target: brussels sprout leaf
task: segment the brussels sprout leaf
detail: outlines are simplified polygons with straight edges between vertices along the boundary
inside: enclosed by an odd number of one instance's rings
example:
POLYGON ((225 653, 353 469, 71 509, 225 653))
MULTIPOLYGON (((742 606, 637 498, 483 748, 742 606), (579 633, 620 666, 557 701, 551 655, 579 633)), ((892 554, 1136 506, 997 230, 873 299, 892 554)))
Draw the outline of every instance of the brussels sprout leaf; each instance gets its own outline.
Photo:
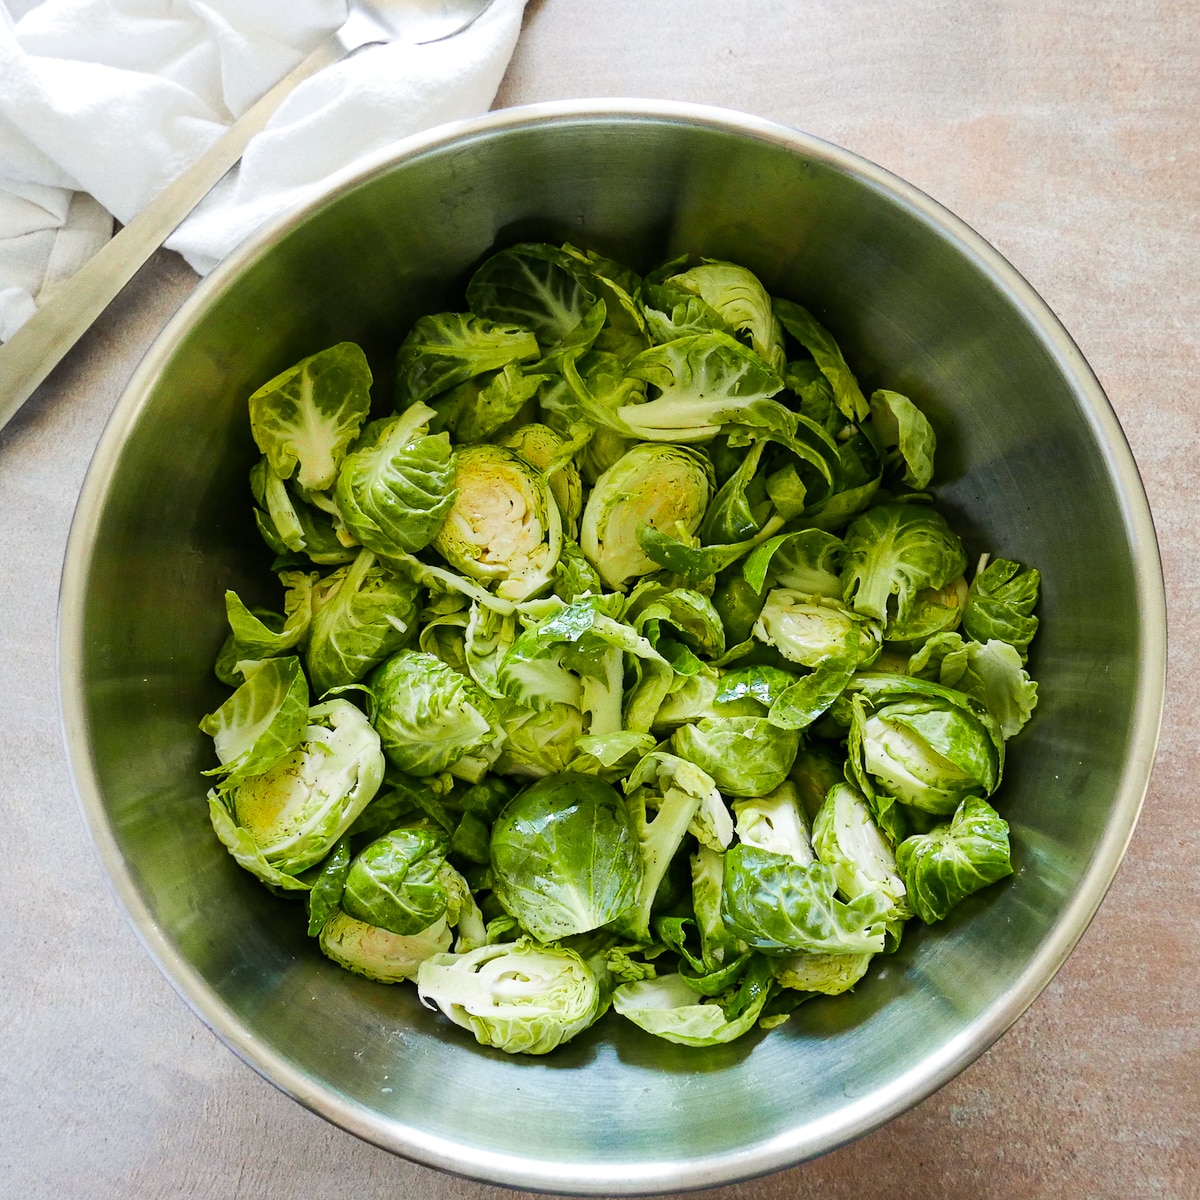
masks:
POLYGON ((950 822, 938 826, 929 833, 915 835, 903 841, 897 849, 896 860, 913 910, 927 925, 942 920, 962 898, 1012 872, 1007 824, 984 799, 970 796, 959 806, 950 822))
POLYGON ((371 373, 361 348, 346 341, 301 361, 260 387, 249 399, 251 429, 255 442, 266 457, 273 473, 282 481, 294 476, 299 486, 307 492, 327 491, 334 485, 344 455, 357 436, 370 408, 371 373))
POLYGON ((802 867, 791 858, 745 844, 738 844, 725 853, 723 917, 730 930, 752 947, 771 953, 870 953, 884 949, 884 917, 891 905, 880 892, 869 892, 846 904, 837 898, 832 870, 820 861, 802 867))

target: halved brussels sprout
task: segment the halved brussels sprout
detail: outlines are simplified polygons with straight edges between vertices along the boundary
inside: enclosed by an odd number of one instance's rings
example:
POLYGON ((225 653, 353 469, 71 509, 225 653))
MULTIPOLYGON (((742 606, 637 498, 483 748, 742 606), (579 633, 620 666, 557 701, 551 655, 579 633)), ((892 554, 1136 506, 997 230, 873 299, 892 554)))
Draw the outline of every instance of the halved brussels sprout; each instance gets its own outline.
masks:
POLYGON ((385 766, 378 736, 361 711, 346 700, 336 699, 310 708, 300 745, 263 773, 239 781, 224 802, 213 798, 209 810, 220 838, 241 865, 267 882, 279 884, 278 875, 295 876, 321 861, 372 799, 381 785, 385 766))
POLYGON ((735 801, 732 806, 736 822, 736 833, 741 842, 789 857, 802 866, 812 863, 814 856, 807 820, 801 810, 796 787, 788 780, 766 796, 735 801))
POLYGON ((781 986, 800 991, 836 995, 852 989, 866 972, 874 953, 834 954, 820 954, 804 953, 781 958, 775 962, 775 978, 781 986))
POLYGON ((582 483, 578 469, 570 457, 563 455, 568 443, 546 424, 530 423, 518 427, 499 443, 515 452, 523 459, 540 472, 549 472, 548 481, 551 493, 557 505, 563 526, 569 536, 575 537, 583 506, 582 483))
POLYGON ((845 654, 848 634, 857 629, 857 669, 867 668, 878 657, 882 644, 880 628, 876 622, 853 613, 836 600, 818 596, 808 596, 783 588, 776 588, 769 593, 753 630, 754 636, 777 649, 786 659, 813 669, 828 659, 845 654))
POLYGON ((487 444, 460 447, 454 454, 457 494, 453 505, 431 545, 451 566, 494 587, 497 595, 507 600, 524 600, 549 586, 562 548, 562 528, 558 508, 540 474, 511 449, 487 444))
POLYGON ((1003 762, 1003 739, 997 724, 981 703, 953 690, 903 676, 867 675, 854 681, 854 716, 848 744, 851 766, 864 789, 880 790, 914 808, 941 815, 951 814, 966 795, 980 792, 991 794, 999 784, 1003 762))
POLYGON ((453 938, 448 922, 444 916, 420 932, 410 935, 401 935, 356 919, 336 909, 320 930, 319 945, 324 954, 343 968, 377 982, 395 983, 416 978, 420 965, 426 960, 451 948, 453 938))
POLYGON ((422 963, 416 978, 421 1000, 473 1034, 480 1044, 493 1046, 510 1053, 546 1054, 590 1026, 602 1010, 600 989, 594 973, 575 951, 561 946, 543 946, 526 938, 515 942, 483 946, 462 954, 439 954, 422 963))
POLYGON ((598 479, 585 506, 581 528, 581 548, 609 588, 622 590, 630 580, 661 569, 640 547, 637 533, 644 524, 666 533, 692 535, 698 527, 711 498, 713 470, 704 455, 682 446, 644 443, 630 449, 598 479))
POLYGON ((907 919, 912 913, 907 903, 905 886, 898 872, 892 847, 876 825, 868 805, 860 793, 851 785, 843 783, 831 789, 813 824, 813 844, 819 858, 831 868, 839 890, 847 899, 853 899, 867 891, 880 891, 892 901, 889 919, 907 919))
POLYGON ((537 710, 516 706, 506 706, 502 718, 505 740, 495 767, 499 772, 525 777, 540 778, 565 772, 577 755, 577 743, 584 733, 584 714, 577 706, 556 701, 545 709, 537 710))

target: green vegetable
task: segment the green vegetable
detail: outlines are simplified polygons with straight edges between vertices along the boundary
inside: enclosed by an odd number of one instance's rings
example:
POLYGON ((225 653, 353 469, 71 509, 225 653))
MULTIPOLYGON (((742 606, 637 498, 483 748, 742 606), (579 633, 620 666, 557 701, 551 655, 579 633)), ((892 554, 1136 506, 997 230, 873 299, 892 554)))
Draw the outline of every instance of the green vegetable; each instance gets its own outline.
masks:
POLYGON ((411 640, 416 628, 418 587, 407 577, 392 570, 369 550, 360 551, 353 563, 335 571, 320 581, 313 593, 313 611, 305 661, 310 681, 319 695, 358 681, 373 667, 411 640))
POLYGON ((378 982, 395 983, 415 978, 422 962, 450 948, 454 937, 444 917, 415 935, 400 935, 356 919, 336 909, 322 927, 319 936, 320 949, 329 958, 348 970, 378 982))
POLYGON ((611 1011, 649 1035, 687 1046, 714 1046, 781 1023, 812 994, 835 996, 863 983, 874 955, 894 951, 913 915, 930 924, 1012 868, 1001 786, 1008 742, 1032 719, 1039 693, 1027 667, 1041 582, 1037 570, 984 554, 969 584, 964 544, 936 502, 935 430, 911 398, 882 386, 866 396, 830 329, 741 264, 683 255, 642 274, 590 248, 521 243, 486 257, 468 281, 463 308, 419 317, 398 345, 392 407, 371 403, 371 373, 361 349, 346 342, 305 358, 249 397, 250 429, 261 456, 250 472, 251 518, 269 552, 261 581, 224 594, 226 633, 213 670, 232 691, 199 724, 216 752, 207 804, 214 833, 236 862, 282 899, 304 900, 308 933, 331 962, 379 983, 415 981, 421 1000, 485 1045, 513 1054, 548 1054, 611 1011))
POLYGON ((544 942, 595 929, 615 919, 635 901, 643 869, 635 833, 620 795, 608 784, 592 776, 565 773, 537 781, 518 793, 500 814, 492 831, 491 862, 495 898, 531 935, 544 942))
POLYGON ((474 683, 432 655, 417 651, 401 651, 373 670, 366 683, 373 702, 372 720, 388 759, 403 772, 420 777, 452 769, 474 782, 483 775, 498 751, 494 705, 474 683))
POLYGON ((1032 612, 1038 601, 1041 574, 1035 569, 1026 569, 1011 560, 995 559, 981 570, 972 583, 963 617, 963 625, 969 636, 980 643, 996 639, 1016 647, 1024 663, 1028 647, 1038 628, 1038 619, 1032 612))
POLYGON ((897 849, 896 860, 913 910, 920 919, 930 924, 942 920, 961 899, 1011 873, 1008 825, 984 799, 969 796, 959 806, 950 822, 936 826, 930 833, 915 835, 903 841, 897 849))
POLYGON ((300 743, 309 714, 309 689, 298 658, 290 656, 240 664, 245 681, 217 710, 203 718, 199 728, 214 739, 214 748, 221 765, 205 774, 222 776, 221 790, 230 790, 244 779, 269 770, 300 743))
POLYGON ((844 601, 857 612, 873 618, 888 627, 908 621, 918 592, 924 589, 939 589, 965 571, 966 557, 960 540, 949 528, 944 517, 936 510, 923 505, 892 503, 874 507, 854 520, 845 533, 846 556, 842 576, 844 601))
POLYGON ((752 1000, 735 1014, 731 1012, 733 996, 702 999, 682 976, 675 974, 620 985, 613 992, 613 1006, 616 1011, 649 1033, 674 1043, 695 1047, 716 1045, 734 1040, 752 1029, 757 1022, 770 992, 765 980, 761 981, 752 1000))
POLYGON ((446 313, 419 318, 399 348, 396 367, 398 401, 403 405, 426 403, 454 386, 487 372, 500 369, 511 363, 537 358, 539 349, 537 339, 526 329, 514 324, 498 322, 469 314, 446 313))
POLYGON ((226 794, 210 793, 210 816, 220 838, 240 864, 270 883, 288 887, 278 876, 296 876, 323 859, 376 794, 383 779, 384 761, 378 737, 359 709, 339 698, 308 709, 298 745, 261 773, 238 779, 234 786, 226 778, 226 794))
POLYGON ((637 444, 599 477, 589 496, 581 522, 581 549, 610 590, 622 589, 630 580, 655 572, 659 565, 644 552, 638 536, 643 527, 692 534, 699 524, 711 497, 712 469, 703 455, 693 450, 673 445, 637 444))
POLYGON ((533 333, 544 355, 551 350, 582 350, 592 345, 607 313, 589 271, 573 255, 557 248, 540 244, 526 244, 513 247, 492 256, 476 272, 465 289, 468 306, 475 314, 495 321, 510 322, 533 333))
POLYGON ((318 576, 302 572, 280 572, 280 580, 286 588, 283 614, 249 609, 233 591, 225 591, 226 614, 231 631, 217 656, 216 675, 225 683, 236 688, 244 679, 242 665, 285 654, 304 641, 308 635, 313 611, 313 585, 318 576))
POLYGON ((249 399, 251 432, 271 471, 280 480, 294 479, 305 492, 324 492, 334 486, 343 458, 358 434, 369 409, 371 374, 362 350, 352 343, 341 343, 301 361, 263 385, 249 399))
POLYGON ((595 1020, 602 1008, 598 980, 583 959, 570 948, 542 946, 528 938, 514 942, 485 946, 460 954, 438 954, 422 962, 416 977, 420 999, 439 1008, 451 1021, 473 1033, 479 1043, 514 1053, 546 1054, 575 1036, 595 1020))
POLYGON ((892 847, 873 819, 869 806, 858 791, 849 784, 839 784, 831 788, 813 823, 813 847, 820 860, 831 868, 837 886, 842 895, 852 900, 869 892, 878 892, 890 901, 889 918, 902 920, 911 915, 907 902, 905 886, 898 873, 892 847))
POLYGON ((449 440, 445 434, 431 435, 426 432, 433 411, 417 402, 399 416, 369 425, 341 467, 335 497, 345 528, 363 545, 381 555, 416 552, 431 543, 454 503, 454 471, 449 440))
POLYGON ((498 597, 521 601, 546 589, 552 578, 562 547, 562 528, 558 509, 540 473, 511 450, 488 444, 460 447, 453 456, 457 494, 431 546, 455 569, 494 588, 498 597))
POLYGON ((701 265, 666 279, 666 285, 698 296, 719 315, 723 323, 735 332, 746 335, 753 350, 777 371, 782 370, 785 362, 782 331, 778 319, 773 315, 770 297, 757 277, 746 268, 732 263, 707 260, 701 265))
POLYGON ((723 794, 731 796, 761 796, 773 790, 785 779, 795 759, 799 744, 799 732, 774 726, 766 717, 748 716, 707 718, 682 726, 672 735, 671 744, 675 753, 697 765, 710 774, 723 794))
POLYGON ((1004 753, 1003 737, 996 722, 984 707, 961 692, 902 676, 881 675, 862 678, 851 685, 855 692, 855 706, 848 744, 850 764, 861 787, 871 795, 881 791, 888 797, 933 814, 950 815, 966 795, 979 792, 992 793, 1000 783, 1004 753))
POLYGON ((874 953, 884 948, 884 918, 890 906, 882 892, 870 891, 846 903, 837 898, 833 871, 821 861, 802 866, 789 856, 741 843, 726 852, 723 897, 723 917, 728 928, 751 947, 776 955, 802 951, 812 953, 874 953))
POLYGON ((882 389, 873 393, 870 399, 870 411, 881 440, 889 449, 888 460, 905 485, 919 491, 928 487, 933 478, 936 437, 927 419, 909 398, 897 392, 882 389))
POLYGON ((353 918, 401 935, 416 934, 429 927, 447 911, 448 899, 441 877, 445 850, 441 839, 422 829, 398 829, 369 844, 356 854, 349 867, 340 903, 343 910, 353 918))

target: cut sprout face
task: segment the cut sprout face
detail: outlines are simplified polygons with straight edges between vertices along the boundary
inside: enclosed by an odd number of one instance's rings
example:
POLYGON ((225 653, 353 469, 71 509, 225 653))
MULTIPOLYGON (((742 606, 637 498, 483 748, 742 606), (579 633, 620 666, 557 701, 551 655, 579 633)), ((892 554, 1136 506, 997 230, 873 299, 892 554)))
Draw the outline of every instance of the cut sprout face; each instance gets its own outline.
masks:
POLYGON ((432 545, 448 563, 475 578, 495 585, 496 595, 509 600, 522 600, 546 587, 561 550, 561 525, 556 504, 537 472, 510 450, 492 445, 463 447, 455 455, 457 497, 432 545))

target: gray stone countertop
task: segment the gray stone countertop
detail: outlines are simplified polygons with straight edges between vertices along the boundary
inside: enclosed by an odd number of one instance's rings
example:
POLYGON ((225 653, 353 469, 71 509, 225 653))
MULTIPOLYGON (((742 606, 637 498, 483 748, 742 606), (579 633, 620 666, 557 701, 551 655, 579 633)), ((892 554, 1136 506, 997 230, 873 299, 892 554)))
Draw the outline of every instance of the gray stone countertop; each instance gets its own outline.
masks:
MULTIPOLYGON (((1113 887, 1075 952, 1023 1018, 972 1066, 919 1106, 850 1146, 787 1171, 709 1193, 715 1200, 1085 1197, 1200 1197, 1200 839, 1196 786, 1200 773, 1200 552, 1197 460, 1200 436, 1200 24, 1190 0, 860 0, 689 0, 530 0, 521 41, 496 104, 591 96, 640 96, 712 103, 777 119, 849 148, 915 183, 972 225, 1024 274, 1072 333, 1109 395, 1142 472, 1160 538, 1170 614, 1171 652, 1163 736, 1143 814, 1113 887)), ((57 587, 74 502, 102 426, 140 357, 197 279, 178 258, 160 252, 0 437, 0 675, 4 720, 0 775, 4 868, 0 875, 0 1194, 16 1198, 285 1197, 289 1200, 408 1196, 490 1200, 522 1194, 450 1177, 395 1158, 325 1123, 271 1087, 216 1040, 160 976, 116 906, 90 845, 73 796, 59 730, 54 660, 57 587)))

